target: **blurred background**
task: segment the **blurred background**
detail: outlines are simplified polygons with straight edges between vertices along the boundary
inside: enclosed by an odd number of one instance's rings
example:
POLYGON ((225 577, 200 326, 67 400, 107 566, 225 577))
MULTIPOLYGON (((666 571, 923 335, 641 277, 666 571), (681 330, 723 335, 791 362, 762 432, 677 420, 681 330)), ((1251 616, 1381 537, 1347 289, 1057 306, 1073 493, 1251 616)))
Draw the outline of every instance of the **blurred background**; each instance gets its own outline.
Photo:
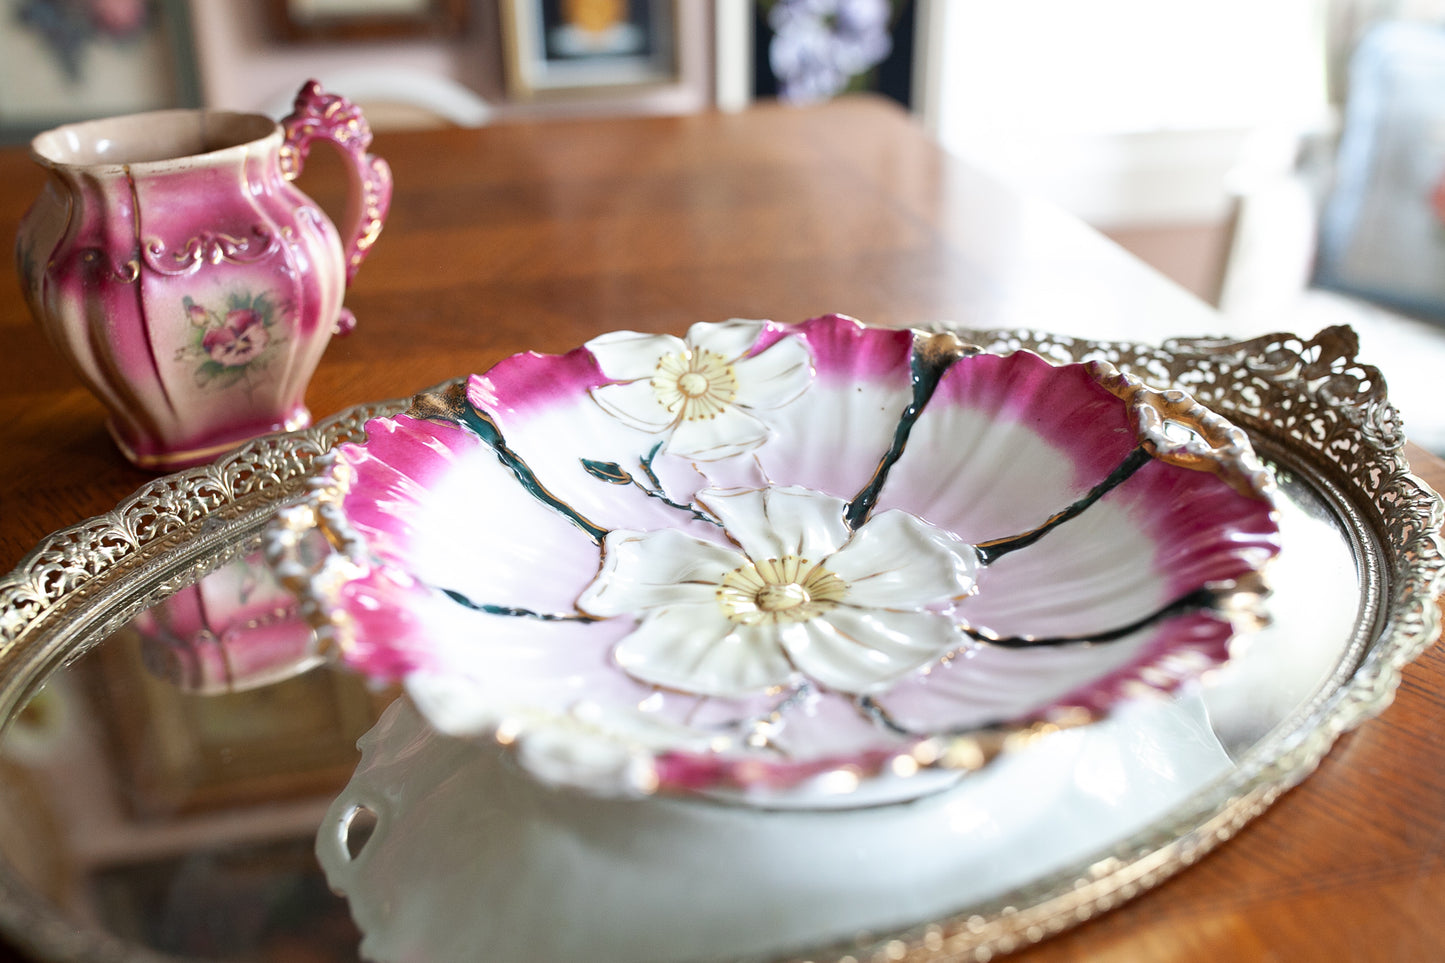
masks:
MULTIPOLYGON (((1445 411, 1435 384, 1445 366, 1445 0, 265 0, 0 0, 0 142, 18 152, 35 133, 66 122, 145 110, 202 106, 284 115, 308 78, 358 103, 383 142, 414 127, 560 123, 571 117, 682 116, 707 111, 798 110, 853 95, 891 98, 958 159, 1071 212, 1219 310, 1217 334, 1242 337, 1350 324, 1361 336, 1359 358, 1384 368, 1412 440, 1445 455, 1445 411)), ((390 698, 336 673, 307 673, 310 635, 257 558, 242 559, 130 624, 73 675, 52 681, 7 730, 0 766, 0 831, 9 861, 44 894, 69 893, 79 878, 56 856, 64 826, 84 826, 95 863, 113 867, 95 880, 96 914, 123 921, 162 920, 175 892, 201 907, 264 903, 277 876, 295 881, 278 899, 296 932, 323 918, 321 939, 354 946, 349 916, 316 875, 311 840, 334 790, 353 770, 355 741, 390 698), (117 795, 72 791, 108 768, 97 748, 113 738, 135 779, 117 795), (238 684, 233 664, 242 634, 211 614, 236 610, 267 642, 238 684), (200 839, 216 824, 243 835, 262 825, 283 844, 241 850, 200 839), (252 821, 231 806, 279 798, 282 805, 252 821), (48 787, 66 808, 52 819, 48 787)), ((175 915, 176 932, 124 934, 160 945, 234 944, 270 919, 192 912, 175 915)))
MULTIPOLYGON (((0 0, 0 140, 21 144, 37 131, 69 120, 170 106, 198 105, 285 114, 294 91, 310 76, 361 104, 377 131, 432 124, 470 125, 571 116, 740 110, 762 101, 804 104, 867 91, 899 101, 953 153, 1073 212, 1223 312, 1221 333, 1310 332, 1341 321, 1359 329, 1367 358, 1408 359, 1390 388, 1408 411, 1435 404, 1399 394, 1425 390, 1445 359, 1439 326, 1445 312, 1445 0, 760 0, 263 0, 0 0)), ((1445 416, 1439 426, 1414 423, 1412 437, 1445 452, 1445 416)))

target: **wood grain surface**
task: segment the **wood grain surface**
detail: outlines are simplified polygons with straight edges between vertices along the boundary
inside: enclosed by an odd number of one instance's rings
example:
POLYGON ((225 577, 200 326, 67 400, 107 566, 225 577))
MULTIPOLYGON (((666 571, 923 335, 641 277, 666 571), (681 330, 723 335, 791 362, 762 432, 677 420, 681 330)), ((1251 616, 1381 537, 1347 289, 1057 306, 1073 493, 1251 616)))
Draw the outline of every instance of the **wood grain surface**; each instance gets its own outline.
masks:
MULTIPOLYGON (((891 326, 950 320, 977 327, 1027 326, 1056 332, 1154 342, 1169 335, 1213 333, 1212 311, 1083 225, 950 159, 901 112, 878 101, 858 98, 808 110, 766 106, 737 115, 532 123, 381 135, 374 148, 393 165, 397 187, 390 221, 346 300, 360 321, 355 334, 332 342, 307 398, 318 418, 363 401, 400 397, 523 350, 562 351, 606 330, 681 331, 694 322, 753 316, 794 322, 833 310, 891 326)), ((1342 738, 1316 774, 1223 848, 1173 881, 1106 916, 1020 955, 1033 961, 1417 960, 1438 959, 1445 941, 1445 741, 1441 728, 1445 656, 1434 648, 1408 670, 1396 702, 1381 718, 1342 738)), ((47 533, 109 509, 150 477, 124 463, 107 439, 102 412, 26 314, 9 257, 0 264, 0 570, 9 570, 47 533)), ((43 180, 23 150, 0 150, 0 228, 12 232, 43 180)), ((340 169, 317 152, 301 184, 333 211, 340 197, 340 169)), ((1445 464, 1411 448, 1417 471, 1436 488, 1445 485, 1445 464)))

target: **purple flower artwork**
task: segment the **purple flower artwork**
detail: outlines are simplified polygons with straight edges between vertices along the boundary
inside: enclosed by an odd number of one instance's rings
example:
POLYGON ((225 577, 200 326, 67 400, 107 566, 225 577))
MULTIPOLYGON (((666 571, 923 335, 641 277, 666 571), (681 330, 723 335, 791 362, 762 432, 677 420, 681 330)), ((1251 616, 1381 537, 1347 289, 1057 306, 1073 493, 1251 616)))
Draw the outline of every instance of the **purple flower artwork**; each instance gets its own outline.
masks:
POLYGON ((894 12, 890 0, 778 0, 768 8, 767 23, 772 32, 768 53, 769 64, 779 83, 779 97, 793 103, 808 103, 826 100, 849 89, 855 81, 879 65, 893 49, 889 26, 894 12))

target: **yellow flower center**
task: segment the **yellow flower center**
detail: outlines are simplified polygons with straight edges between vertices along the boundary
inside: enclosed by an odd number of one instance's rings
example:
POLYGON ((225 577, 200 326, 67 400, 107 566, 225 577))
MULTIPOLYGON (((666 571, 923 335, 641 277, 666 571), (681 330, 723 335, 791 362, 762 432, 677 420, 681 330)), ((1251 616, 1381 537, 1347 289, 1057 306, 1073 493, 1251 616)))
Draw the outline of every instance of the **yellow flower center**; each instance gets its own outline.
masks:
POLYGON ((756 595, 756 604, 762 611, 776 613, 811 603, 811 594, 802 584, 788 583, 779 585, 769 585, 756 595))
POLYGON ((689 371, 677 379, 677 386, 679 391, 689 398, 695 398, 703 395, 709 390, 709 383, 706 377, 694 371, 689 371))
POLYGON ((680 421, 699 420, 714 417, 734 401, 738 392, 738 382, 732 367, 723 356, 704 348, 668 355, 660 358, 651 384, 658 402, 680 421))
POLYGON ((752 625, 807 621, 836 606, 846 595, 846 582, 820 565, 811 565, 806 559, 795 556, 785 556, 781 558, 747 563, 727 573, 720 582, 715 597, 727 618, 736 623, 752 625))

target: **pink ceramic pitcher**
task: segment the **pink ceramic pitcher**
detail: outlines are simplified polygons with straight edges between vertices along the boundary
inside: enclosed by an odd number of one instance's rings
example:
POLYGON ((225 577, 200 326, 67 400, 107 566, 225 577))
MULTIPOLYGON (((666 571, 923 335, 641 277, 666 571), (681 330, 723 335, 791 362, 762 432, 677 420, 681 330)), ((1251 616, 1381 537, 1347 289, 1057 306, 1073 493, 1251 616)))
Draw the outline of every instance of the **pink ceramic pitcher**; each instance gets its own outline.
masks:
POLYGON ((40 135, 32 142, 32 157, 50 172, 42 194, 22 221, 16 246, 19 271, 30 312, 110 412, 109 430, 126 456, 141 467, 168 470, 202 462, 258 434, 310 424, 303 394, 331 334, 348 332, 355 319, 342 306, 343 292, 376 239, 389 206, 392 180, 386 162, 367 153, 372 132, 356 107, 310 82, 299 92, 294 113, 279 124, 262 115, 205 110, 172 110, 66 125, 40 135), (316 139, 334 142, 349 159, 350 192, 343 236, 313 202, 292 184, 316 139))

